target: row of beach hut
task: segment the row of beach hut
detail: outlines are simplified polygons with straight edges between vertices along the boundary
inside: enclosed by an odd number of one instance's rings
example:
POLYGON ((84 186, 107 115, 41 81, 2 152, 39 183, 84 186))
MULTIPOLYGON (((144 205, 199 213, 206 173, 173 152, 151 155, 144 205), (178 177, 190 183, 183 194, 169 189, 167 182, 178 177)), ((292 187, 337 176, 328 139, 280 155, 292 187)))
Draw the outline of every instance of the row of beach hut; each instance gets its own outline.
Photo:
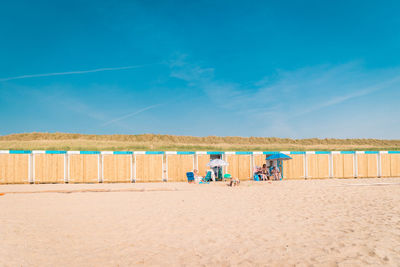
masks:
POLYGON ((213 158, 218 157, 230 163, 223 171, 242 180, 252 179, 254 166, 262 166, 266 161, 267 156, 276 153, 283 153, 289 155, 292 159, 283 162, 282 171, 284 179, 312 179, 335 178, 400 177, 400 151, 294 151, 238 152, 210 152, 134 151, 38 151, 0 150, 0 184, 35 183, 87 183, 110 182, 129 182, 186 181, 186 172, 198 169, 201 176, 208 170, 207 163, 213 158))

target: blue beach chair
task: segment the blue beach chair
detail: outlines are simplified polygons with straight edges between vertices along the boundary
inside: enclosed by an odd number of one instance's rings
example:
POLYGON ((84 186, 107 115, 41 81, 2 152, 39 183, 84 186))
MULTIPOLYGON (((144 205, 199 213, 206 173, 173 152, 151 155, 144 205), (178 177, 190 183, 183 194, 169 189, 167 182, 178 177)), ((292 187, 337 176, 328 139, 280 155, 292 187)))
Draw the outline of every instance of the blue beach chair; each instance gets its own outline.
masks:
POLYGON ((255 181, 260 181, 259 175, 258 174, 254 174, 253 179, 255 181))
POLYGON ((194 182, 194 173, 192 172, 187 172, 186 175, 187 175, 188 183, 190 183, 194 182))

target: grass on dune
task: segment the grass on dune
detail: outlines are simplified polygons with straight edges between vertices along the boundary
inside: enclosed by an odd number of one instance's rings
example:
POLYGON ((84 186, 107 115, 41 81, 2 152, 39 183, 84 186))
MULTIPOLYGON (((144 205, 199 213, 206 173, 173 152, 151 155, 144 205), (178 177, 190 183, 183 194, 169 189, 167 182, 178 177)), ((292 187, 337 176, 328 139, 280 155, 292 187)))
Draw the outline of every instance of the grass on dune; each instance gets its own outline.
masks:
POLYGON ((249 151, 288 150, 294 151, 315 150, 400 150, 400 140, 360 139, 321 139, 317 138, 303 139, 296 139, 269 137, 227 137, 209 136, 205 137, 162 135, 149 134, 137 135, 94 135, 59 133, 24 133, 22 134, 16 134, 0 136, 0 149, 43 150, 152 150, 169 151, 167 150, 190 151, 212 150, 217 151, 249 151))

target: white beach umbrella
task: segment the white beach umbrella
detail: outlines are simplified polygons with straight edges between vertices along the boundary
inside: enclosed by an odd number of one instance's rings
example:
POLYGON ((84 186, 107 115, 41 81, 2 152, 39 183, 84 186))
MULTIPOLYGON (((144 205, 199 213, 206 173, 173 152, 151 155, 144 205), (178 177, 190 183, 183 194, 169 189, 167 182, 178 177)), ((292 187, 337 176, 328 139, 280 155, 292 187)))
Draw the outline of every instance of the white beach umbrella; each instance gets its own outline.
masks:
POLYGON ((211 168, 215 167, 228 166, 229 164, 229 163, 223 160, 219 159, 215 159, 213 160, 206 164, 208 165, 206 166, 213 167, 211 168))

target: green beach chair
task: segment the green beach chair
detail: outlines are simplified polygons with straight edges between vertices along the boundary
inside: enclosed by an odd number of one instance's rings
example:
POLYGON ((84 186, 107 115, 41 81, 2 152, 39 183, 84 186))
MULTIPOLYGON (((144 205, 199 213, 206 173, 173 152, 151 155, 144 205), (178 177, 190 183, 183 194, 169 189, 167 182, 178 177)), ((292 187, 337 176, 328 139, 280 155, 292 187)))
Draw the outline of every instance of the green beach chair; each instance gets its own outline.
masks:
POLYGON ((227 180, 228 178, 228 180, 232 178, 231 174, 224 174, 223 178, 224 176, 224 180, 227 180))
POLYGON ((212 178, 211 175, 211 171, 208 171, 205 177, 204 177, 201 179, 205 182, 210 182, 212 178))

